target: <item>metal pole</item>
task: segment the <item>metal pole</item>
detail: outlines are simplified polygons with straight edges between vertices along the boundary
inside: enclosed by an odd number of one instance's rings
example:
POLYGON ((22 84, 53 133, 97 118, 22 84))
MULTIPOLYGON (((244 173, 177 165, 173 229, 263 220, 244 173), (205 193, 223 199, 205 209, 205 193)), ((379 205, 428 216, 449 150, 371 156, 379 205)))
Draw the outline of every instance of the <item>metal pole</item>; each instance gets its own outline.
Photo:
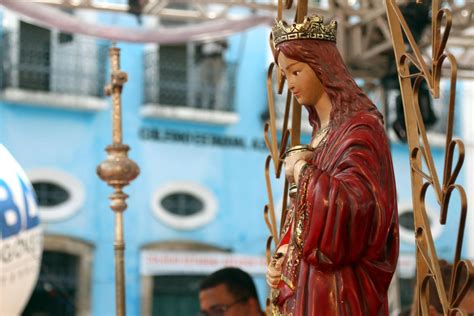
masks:
POLYGON ((115 238, 114 242, 115 258, 115 281, 116 315, 120 316, 124 316, 126 312, 125 294, 124 253, 125 247, 123 221, 123 213, 126 209, 127 205, 125 201, 129 196, 121 190, 137 177, 140 171, 136 163, 128 158, 128 152, 130 147, 122 143, 122 126, 121 97, 122 89, 128 78, 127 73, 120 70, 120 49, 114 46, 109 49, 111 69, 111 83, 105 89, 105 94, 112 97, 112 133, 113 143, 105 148, 109 156, 97 168, 97 173, 99 177, 115 190, 110 197, 111 202, 110 206, 115 214, 115 238))

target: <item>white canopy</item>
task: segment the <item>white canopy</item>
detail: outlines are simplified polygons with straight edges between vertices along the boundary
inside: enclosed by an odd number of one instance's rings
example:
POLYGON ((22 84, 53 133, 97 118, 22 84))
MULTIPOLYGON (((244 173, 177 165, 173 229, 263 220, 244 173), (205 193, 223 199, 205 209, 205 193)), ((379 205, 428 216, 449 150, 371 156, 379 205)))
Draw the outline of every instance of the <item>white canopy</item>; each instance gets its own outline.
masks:
POLYGON ((265 16, 253 16, 241 19, 222 19, 204 22, 196 24, 173 28, 167 28, 161 27, 157 29, 151 29, 132 27, 120 27, 98 24, 87 22, 48 5, 16 0, 0 0, 0 4, 6 8, 30 19, 35 24, 43 27, 57 29, 63 32, 81 34, 116 41, 151 43, 173 44, 222 38, 238 32, 241 32, 261 24, 271 25, 273 22, 273 18, 265 16))

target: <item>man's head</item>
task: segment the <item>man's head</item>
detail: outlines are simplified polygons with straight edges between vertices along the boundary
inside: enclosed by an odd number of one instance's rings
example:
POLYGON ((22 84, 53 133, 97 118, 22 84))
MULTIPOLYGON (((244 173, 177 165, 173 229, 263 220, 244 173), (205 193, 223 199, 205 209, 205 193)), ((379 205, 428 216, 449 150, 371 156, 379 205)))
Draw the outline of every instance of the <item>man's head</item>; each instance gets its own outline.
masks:
POLYGON ((201 314, 208 316, 236 316, 240 315, 253 316, 258 316, 262 315, 258 301, 258 297, 255 285, 249 274, 237 268, 225 268, 215 272, 209 276, 201 283, 200 288, 199 295, 201 314))

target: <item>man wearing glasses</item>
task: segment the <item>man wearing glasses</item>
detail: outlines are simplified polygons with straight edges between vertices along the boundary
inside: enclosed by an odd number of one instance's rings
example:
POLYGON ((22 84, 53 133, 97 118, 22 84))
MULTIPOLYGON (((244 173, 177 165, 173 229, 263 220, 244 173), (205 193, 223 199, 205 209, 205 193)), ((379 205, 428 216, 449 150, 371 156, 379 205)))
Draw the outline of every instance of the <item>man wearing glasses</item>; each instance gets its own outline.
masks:
POLYGON ((200 285, 199 298, 201 310, 199 316, 263 316, 264 314, 261 310, 255 285, 249 274, 238 268, 225 268, 215 272, 206 278, 200 285))

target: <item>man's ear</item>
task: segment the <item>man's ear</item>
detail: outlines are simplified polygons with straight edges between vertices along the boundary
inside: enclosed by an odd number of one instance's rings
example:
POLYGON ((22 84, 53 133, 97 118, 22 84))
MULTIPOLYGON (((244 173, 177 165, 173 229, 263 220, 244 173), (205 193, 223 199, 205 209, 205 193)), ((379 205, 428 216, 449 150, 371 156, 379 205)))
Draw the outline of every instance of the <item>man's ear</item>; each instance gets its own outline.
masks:
POLYGON ((248 303, 249 307, 253 310, 257 310, 260 311, 260 307, 259 303, 257 299, 253 297, 251 297, 248 299, 248 303))

